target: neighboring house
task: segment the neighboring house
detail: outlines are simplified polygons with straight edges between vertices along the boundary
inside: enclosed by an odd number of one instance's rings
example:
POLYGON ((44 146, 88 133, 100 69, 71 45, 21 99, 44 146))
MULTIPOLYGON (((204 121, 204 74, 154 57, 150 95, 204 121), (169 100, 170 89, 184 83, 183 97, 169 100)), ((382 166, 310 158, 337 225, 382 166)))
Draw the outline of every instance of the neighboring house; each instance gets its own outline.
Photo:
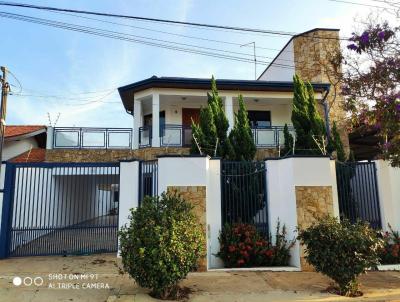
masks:
MULTIPOLYGON (((126 112, 133 116, 133 127, 128 129, 80 128, 54 128, 49 135, 51 152, 47 152, 47 161, 67 161, 72 158, 83 161, 89 161, 93 158, 102 161, 112 161, 128 157, 151 159, 161 154, 172 153, 187 154, 192 140, 191 121, 199 121, 200 107, 207 105, 207 92, 211 90, 210 79, 153 76, 147 79, 118 88, 126 112), (93 149, 113 149, 119 151, 109 152, 97 152, 93 149), (81 149, 91 149, 86 151, 81 149)), ((339 104, 344 100, 333 91, 330 78, 323 66, 328 60, 331 52, 340 48, 338 29, 321 29, 317 28, 292 37, 282 50, 260 76, 258 80, 250 80, 216 79, 217 87, 223 100, 225 112, 231 129, 234 124, 234 115, 238 108, 238 94, 243 95, 257 148, 256 159, 278 156, 283 142, 283 126, 288 123, 290 131, 294 132, 291 121, 293 94, 293 76, 296 72, 304 80, 311 82, 316 93, 316 98, 320 105, 320 112, 329 126, 334 119, 338 123, 341 130, 345 115, 339 104), (335 97, 337 102, 332 103, 335 97)), ((345 135, 342 136, 346 147, 348 145, 345 135)))
POLYGON ((47 127, 42 125, 10 125, 6 126, 4 139, 4 143, 2 156, 2 160, 6 161, 10 160, 14 162, 33 162, 44 161, 46 144, 46 133, 47 127))

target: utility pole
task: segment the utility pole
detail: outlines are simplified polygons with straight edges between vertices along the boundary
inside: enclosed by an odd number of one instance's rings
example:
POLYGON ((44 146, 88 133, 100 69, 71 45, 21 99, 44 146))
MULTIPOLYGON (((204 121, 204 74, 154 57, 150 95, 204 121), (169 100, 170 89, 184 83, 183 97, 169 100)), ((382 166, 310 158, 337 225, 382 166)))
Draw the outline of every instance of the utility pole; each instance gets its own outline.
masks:
POLYGON ((252 45, 253 45, 253 49, 254 63, 254 70, 255 80, 257 80, 257 67, 256 50, 256 42, 249 42, 251 43, 244 44, 239 47, 247 46, 252 45))
MULTIPOLYGON (((9 91, 9 84, 7 81, 7 71, 6 67, 2 66, 1 65, 0 69, 2 73, 2 76, 0 76, 0 81, 2 89, 1 95, 0 114, 0 159, 2 159, 3 143, 4 145, 5 127, 6 111, 7 103, 7 98, 9 91)), ((1 164, 0 166, 0 174, 1 172, 1 164)))

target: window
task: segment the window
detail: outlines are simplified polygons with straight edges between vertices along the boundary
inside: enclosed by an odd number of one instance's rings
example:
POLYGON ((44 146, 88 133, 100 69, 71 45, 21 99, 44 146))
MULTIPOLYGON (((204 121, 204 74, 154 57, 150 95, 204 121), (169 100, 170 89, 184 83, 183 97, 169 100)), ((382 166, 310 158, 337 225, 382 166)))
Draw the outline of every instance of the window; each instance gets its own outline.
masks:
MULTIPOLYGON (((164 128, 162 127, 165 126, 165 111, 161 111, 159 114, 159 120, 160 130, 164 128)), ((144 116, 144 126, 152 126, 152 114, 148 114, 144 116)))
POLYGON ((253 128, 271 127, 271 112, 269 111, 255 111, 249 110, 248 113, 248 117, 250 122, 250 126, 253 128))

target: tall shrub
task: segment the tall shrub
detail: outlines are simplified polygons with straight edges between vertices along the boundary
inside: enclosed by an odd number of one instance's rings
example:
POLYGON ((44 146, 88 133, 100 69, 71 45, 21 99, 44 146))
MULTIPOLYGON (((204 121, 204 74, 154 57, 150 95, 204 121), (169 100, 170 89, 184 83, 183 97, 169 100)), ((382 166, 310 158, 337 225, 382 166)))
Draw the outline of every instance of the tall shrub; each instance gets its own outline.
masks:
POLYGON ((330 217, 326 217, 314 223, 309 229, 299 231, 299 239, 306 247, 306 259, 317 271, 326 275, 335 281, 338 286, 338 290, 341 295, 354 296, 359 294, 359 286, 357 280, 359 275, 365 273, 368 268, 373 267, 379 264, 379 258, 378 254, 383 245, 382 240, 377 237, 377 234, 367 223, 359 222, 352 224, 345 219, 340 223, 336 218, 330 217))
POLYGON ((242 95, 239 95, 238 101, 239 103, 239 109, 235 116, 235 124, 229 136, 231 142, 234 150, 235 160, 240 161, 244 160, 249 161, 253 160, 256 152, 256 148, 248 117, 247 111, 245 107, 242 95))
POLYGON ((325 127, 324 122, 317 109, 317 104, 312 86, 309 82, 305 84, 298 75, 293 76, 294 90, 293 104, 292 117, 292 122, 296 132, 296 141, 295 146, 300 152, 305 153, 311 152, 312 153, 316 152, 320 153, 319 149, 322 145, 325 137, 325 127))
POLYGON ((292 153, 293 149, 294 140, 293 136, 289 131, 287 123, 286 125, 285 123, 283 132, 284 136, 284 147, 281 153, 281 156, 284 156, 292 153))
POLYGON ((142 287, 151 289, 151 294, 157 298, 166 299, 176 298, 179 291, 178 283, 192 270, 196 267, 199 260, 204 254, 205 246, 204 230, 192 210, 192 205, 173 193, 163 194, 159 197, 145 197, 141 206, 136 209, 132 209, 129 224, 121 229, 119 233, 121 253, 124 270, 142 287))
POLYGON ((337 160, 344 162, 346 161, 346 155, 340 136, 339 131, 338 133, 336 122, 333 122, 332 132, 331 136, 331 140, 333 148, 336 151, 337 155, 337 160))
POLYGON ((208 99, 206 107, 200 109, 200 119, 199 124, 192 123, 192 132, 195 139, 192 140, 192 144, 191 153, 200 153, 200 149, 205 154, 212 156, 217 156, 230 159, 234 157, 234 152, 227 133, 229 126, 228 120, 223 109, 223 103, 221 98, 218 93, 215 79, 212 76, 211 83, 211 93, 207 94, 208 99))

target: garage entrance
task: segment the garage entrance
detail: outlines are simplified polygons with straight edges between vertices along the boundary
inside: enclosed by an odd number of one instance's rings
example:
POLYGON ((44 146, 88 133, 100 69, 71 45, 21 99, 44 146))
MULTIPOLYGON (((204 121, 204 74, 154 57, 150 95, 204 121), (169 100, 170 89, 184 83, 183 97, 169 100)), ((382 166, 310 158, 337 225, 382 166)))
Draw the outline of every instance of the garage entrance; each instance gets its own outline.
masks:
POLYGON ((117 251, 118 212, 119 198, 119 163, 8 163, 6 168, 5 189, 3 207, 0 257, 47 255, 79 255, 117 251))

